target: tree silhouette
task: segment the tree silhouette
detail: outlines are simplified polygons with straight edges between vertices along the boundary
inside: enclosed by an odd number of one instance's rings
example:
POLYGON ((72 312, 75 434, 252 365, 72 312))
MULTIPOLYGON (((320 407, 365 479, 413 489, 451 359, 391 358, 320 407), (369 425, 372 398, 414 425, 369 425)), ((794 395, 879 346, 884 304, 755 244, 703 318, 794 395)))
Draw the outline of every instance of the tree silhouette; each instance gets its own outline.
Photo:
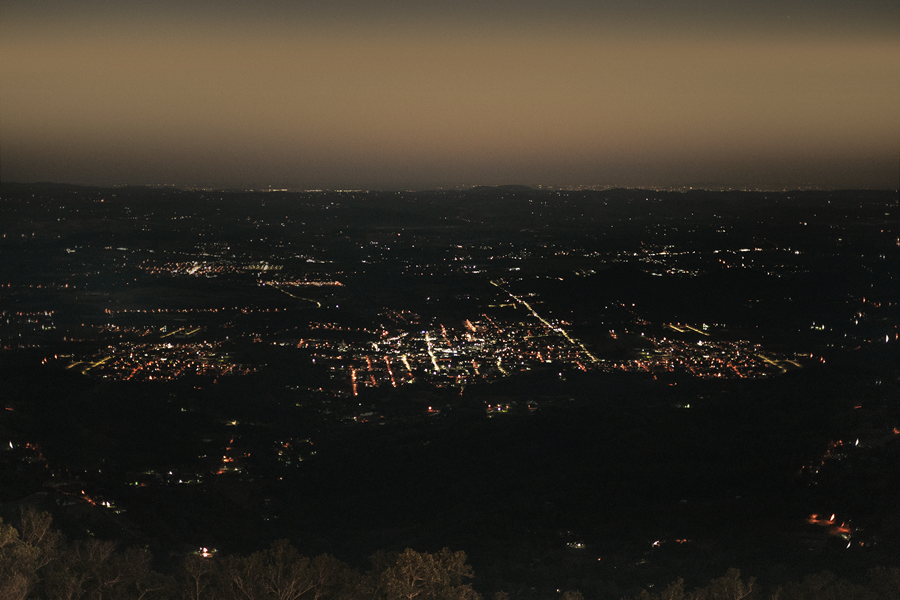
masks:
POLYGON ((445 548, 437 553, 418 552, 410 548, 399 554, 393 564, 385 565, 377 577, 378 585, 375 596, 387 600, 473 600, 481 597, 463 580, 473 578, 472 568, 466 562, 466 554, 461 551, 453 552, 445 548))
POLYGON ((221 575, 227 598, 238 600, 322 600, 335 596, 344 583, 348 567, 330 555, 320 555, 312 559, 302 555, 285 540, 278 540, 268 549, 245 556, 226 557, 221 568, 221 575))
POLYGON ((52 519, 49 513, 39 512, 30 507, 21 509, 18 529, 0 521, 0 600, 17 600, 26 597, 37 581, 39 571, 56 559, 62 538, 61 534, 51 528, 52 519))

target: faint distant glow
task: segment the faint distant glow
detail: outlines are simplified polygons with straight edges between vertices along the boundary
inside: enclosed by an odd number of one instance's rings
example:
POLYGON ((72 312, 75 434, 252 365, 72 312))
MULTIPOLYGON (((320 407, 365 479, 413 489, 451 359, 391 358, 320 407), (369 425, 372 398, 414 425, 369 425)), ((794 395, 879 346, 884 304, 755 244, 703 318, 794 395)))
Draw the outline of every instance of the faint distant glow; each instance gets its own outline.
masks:
POLYGON ((607 2, 572 10, 573 3, 519 3, 501 11, 484 3, 398 3, 336 1, 327 3, 268 3, 252 13, 204 6, 171 12, 139 2, 117 11, 71 9, 68 3, 13 3, 0 24, 4 153, 3 176, 5 180, 243 186, 274 192, 284 189, 346 190, 510 182, 563 185, 612 184, 648 186, 710 181, 735 186, 812 183, 832 187, 895 187, 900 118, 894 106, 900 91, 896 13, 868 3, 837 21, 829 10, 817 10, 785 27, 781 12, 726 3, 712 11, 693 2, 656 4, 660 16, 645 7, 611 10, 607 2))

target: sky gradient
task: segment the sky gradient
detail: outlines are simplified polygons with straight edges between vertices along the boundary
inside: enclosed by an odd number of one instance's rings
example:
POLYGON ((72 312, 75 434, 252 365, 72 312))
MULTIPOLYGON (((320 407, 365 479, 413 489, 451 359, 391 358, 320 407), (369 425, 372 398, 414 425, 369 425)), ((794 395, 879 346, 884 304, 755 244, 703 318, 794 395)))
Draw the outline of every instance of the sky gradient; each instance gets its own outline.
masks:
POLYGON ((668 186, 687 184, 778 187, 789 186, 896 188, 900 185, 900 5, 895 0, 748 2, 697 0, 685 2, 480 1, 184 2, 63 2, 6 0, 0 7, 0 173, 3 181, 51 181, 101 185, 164 184, 234 187, 423 188, 484 184, 668 186))

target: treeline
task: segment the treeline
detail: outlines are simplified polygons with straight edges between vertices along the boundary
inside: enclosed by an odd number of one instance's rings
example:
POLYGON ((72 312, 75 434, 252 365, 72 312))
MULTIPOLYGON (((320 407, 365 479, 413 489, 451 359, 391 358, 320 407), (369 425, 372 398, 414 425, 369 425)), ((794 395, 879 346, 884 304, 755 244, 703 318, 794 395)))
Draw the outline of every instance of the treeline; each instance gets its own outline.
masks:
MULTIPOLYGON (((379 552, 372 556, 370 569, 364 573, 327 554, 306 558, 285 540, 276 541, 267 549, 247 555, 205 557, 195 554, 187 556, 170 575, 154 571, 150 551, 138 548, 118 549, 116 542, 93 539, 70 541, 52 527, 49 513, 24 508, 16 526, 0 522, 0 600, 417 600, 479 600, 483 597, 468 582, 474 575, 464 552, 445 549, 435 553, 419 552, 409 549, 401 553, 379 552)), ((900 597, 900 567, 872 569, 863 583, 854 583, 825 572, 764 591, 752 577, 744 579, 734 568, 705 586, 687 591, 681 578, 658 593, 642 592, 632 600, 893 600, 900 597)), ((554 600, 584 600, 577 590, 553 594, 554 600)), ((492 600, 511 600, 509 593, 496 592, 492 600)))
POLYGON ((757 586, 755 578, 751 577, 743 579, 738 569, 729 569, 725 575, 710 582, 707 586, 686 590, 683 579, 677 580, 658 593, 643 592, 631 600, 834 600, 886 600, 900 598, 900 567, 877 567, 869 571, 864 583, 855 583, 839 578, 828 571, 810 575, 799 582, 789 582, 766 591, 757 586))
POLYGON ((407 599, 476 600, 481 596, 466 582, 474 576, 464 553, 445 550, 435 553, 419 552, 409 549, 399 554, 379 553, 373 556, 371 569, 363 574, 327 554, 310 558, 303 556, 285 540, 276 541, 267 549, 247 555, 205 557, 195 554, 187 556, 170 575, 153 571, 151 553, 145 549, 131 548, 119 550, 115 542, 92 539, 69 542, 51 526, 51 515, 26 508, 16 526, 0 522, 0 600, 298 600, 407 599))

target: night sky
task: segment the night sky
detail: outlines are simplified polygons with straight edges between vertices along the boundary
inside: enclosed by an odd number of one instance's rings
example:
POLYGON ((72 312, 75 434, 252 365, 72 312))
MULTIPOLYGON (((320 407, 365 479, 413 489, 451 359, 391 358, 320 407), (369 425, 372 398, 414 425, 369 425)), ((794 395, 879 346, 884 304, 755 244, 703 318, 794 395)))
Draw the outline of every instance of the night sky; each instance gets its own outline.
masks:
POLYGON ((690 0, 686 1, 372 0, 217 2, 3 0, 0 11, 0 177, 4 181, 50 181, 100 185, 151 184, 398 189, 485 184, 666 186, 683 184, 773 187, 790 186, 898 188, 900 168, 900 4, 895 0, 690 0))

